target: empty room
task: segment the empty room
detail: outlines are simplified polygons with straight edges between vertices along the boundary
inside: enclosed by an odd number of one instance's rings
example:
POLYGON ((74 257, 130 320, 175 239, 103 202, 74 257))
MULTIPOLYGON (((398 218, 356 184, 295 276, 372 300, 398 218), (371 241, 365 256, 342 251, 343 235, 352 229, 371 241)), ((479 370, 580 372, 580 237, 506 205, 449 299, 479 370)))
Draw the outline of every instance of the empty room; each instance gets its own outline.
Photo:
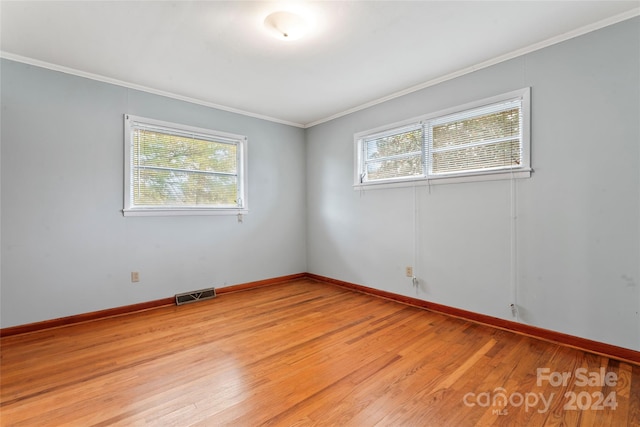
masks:
POLYGON ((640 426, 640 1, 10 1, 0 0, 0 426, 9 426, 557 426, 640 426))

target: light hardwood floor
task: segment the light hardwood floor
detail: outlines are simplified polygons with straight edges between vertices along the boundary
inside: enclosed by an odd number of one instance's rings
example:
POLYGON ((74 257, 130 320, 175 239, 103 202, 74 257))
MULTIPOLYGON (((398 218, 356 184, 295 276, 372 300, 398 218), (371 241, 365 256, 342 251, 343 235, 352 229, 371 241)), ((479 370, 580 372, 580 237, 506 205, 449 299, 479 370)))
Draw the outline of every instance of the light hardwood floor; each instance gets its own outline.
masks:
POLYGON ((196 426, 303 426, 307 425, 394 426, 640 426, 640 366, 614 360, 333 286, 307 279, 223 295, 213 300, 179 307, 167 307, 33 333, 1 338, 1 426, 105 426, 109 425, 196 426), (549 381, 538 376, 538 369, 548 369, 549 381), (571 373, 562 386, 560 377, 562 372, 571 373), (508 399, 502 407, 501 394, 508 399))

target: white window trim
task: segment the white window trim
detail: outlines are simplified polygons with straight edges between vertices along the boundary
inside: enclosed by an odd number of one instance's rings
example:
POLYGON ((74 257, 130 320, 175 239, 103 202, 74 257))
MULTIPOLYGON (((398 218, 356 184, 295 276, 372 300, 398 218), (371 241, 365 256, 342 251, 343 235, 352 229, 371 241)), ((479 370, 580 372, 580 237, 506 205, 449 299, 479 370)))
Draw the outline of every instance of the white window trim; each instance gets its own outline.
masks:
POLYGON ((232 215, 245 214, 249 213, 248 202, 247 169, 248 147, 246 136, 168 122, 128 114, 124 114, 124 207, 122 211, 124 216, 180 216, 189 215, 193 216, 212 215, 232 215), (155 126, 204 135, 215 138, 220 138, 237 141, 237 148, 239 153, 238 172, 240 192, 243 196, 240 207, 226 207, 222 208, 214 207, 159 207, 137 206, 133 205, 133 192, 132 188, 133 180, 133 149, 132 130, 133 123, 141 123, 146 125, 155 126))
POLYGON ((530 87, 521 89, 438 111, 365 131, 359 132, 354 135, 354 182, 353 186, 354 190, 371 189, 378 189, 439 184, 444 184, 481 181, 530 178, 532 170, 531 166, 530 127, 530 87), (489 170, 469 172, 453 173, 442 175, 429 175, 429 173, 416 177, 405 177, 374 181, 362 182, 363 147, 362 143, 365 138, 392 132, 400 128, 407 127, 426 121, 444 117, 492 104, 518 99, 521 99, 522 131, 522 143, 521 166, 496 170, 489 170))

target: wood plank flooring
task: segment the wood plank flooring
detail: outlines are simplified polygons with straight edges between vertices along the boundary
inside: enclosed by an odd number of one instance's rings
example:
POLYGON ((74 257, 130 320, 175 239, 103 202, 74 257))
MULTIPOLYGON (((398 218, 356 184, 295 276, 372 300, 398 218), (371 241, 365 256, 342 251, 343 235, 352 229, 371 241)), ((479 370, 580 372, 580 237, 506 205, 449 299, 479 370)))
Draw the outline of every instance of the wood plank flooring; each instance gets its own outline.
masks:
POLYGON ((308 426, 640 426, 640 367, 351 291, 327 284, 306 279, 219 296, 214 300, 177 307, 168 307, 1 339, 0 420, 1 426, 308 426), (563 383, 562 372, 570 374, 563 383))

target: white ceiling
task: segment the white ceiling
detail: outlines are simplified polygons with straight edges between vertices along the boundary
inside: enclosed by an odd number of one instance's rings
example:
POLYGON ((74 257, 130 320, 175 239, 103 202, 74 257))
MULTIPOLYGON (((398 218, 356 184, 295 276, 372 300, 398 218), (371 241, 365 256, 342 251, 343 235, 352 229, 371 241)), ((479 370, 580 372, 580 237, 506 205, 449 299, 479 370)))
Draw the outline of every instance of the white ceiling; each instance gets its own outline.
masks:
POLYGON ((4 57, 168 95, 297 126, 309 126, 408 91, 602 27, 639 14, 640 1, 448 1, 306 1, 284 2, 258 1, 180 1, 108 2, 86 1, 61 2, 9 1, 0 2, 0 49, 4 57), (271 37, 262 24, 266 14, 281 9, 295 10, 315 21, 313 31, 301 39, 287 42, 271 37))

